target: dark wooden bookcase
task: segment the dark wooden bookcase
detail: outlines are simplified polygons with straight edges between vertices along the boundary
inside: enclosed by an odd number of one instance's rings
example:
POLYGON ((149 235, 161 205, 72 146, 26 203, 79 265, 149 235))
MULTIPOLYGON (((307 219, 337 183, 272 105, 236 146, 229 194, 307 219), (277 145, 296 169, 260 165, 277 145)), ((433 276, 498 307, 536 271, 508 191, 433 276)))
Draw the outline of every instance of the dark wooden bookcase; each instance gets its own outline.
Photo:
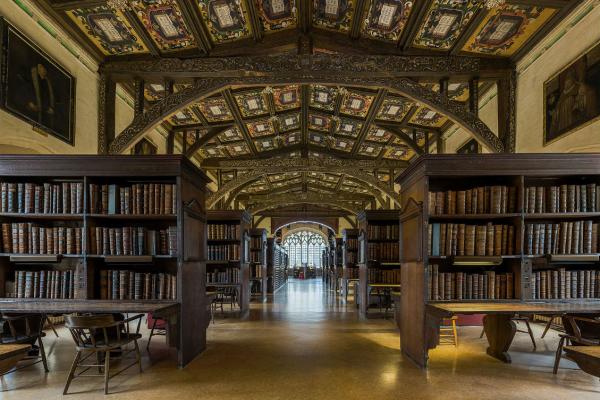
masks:
POLYGON ((235 286, 238 294, 238 303, 240 310, 240 317, 244 317, 249 313, 250 290, 250 242, 249 229, 251 218, 247 212, 238 210, 209 210, 207 213, 208 229, 207 244, 208 248, 207 267, 207 279, 218 274, 215 279, 206 283, 209 288, 223 287, 227 285, 235 286), (211 247, 217 249, 216 255, 211 252, 211 247), (214 229, 215 234, 211 234, 211 229, 214 229), (220 252, 219 249, 228 249, 220 252))
MULTIPOLYGON (((464 303, 467 310, 469 302, 496 304, 520 303, 533 300, 548 303, 599 301, 600 275, 598 228, 590 228, 600 222, 599 191, 590 187, 600 186, 600 154, 494 154, 490 155, 430 155, 422 157, 409 167, 396 181, 401 185, 402 209, 400 218, 401 232, 402 290, 400 314, 401 342, 402 352, 421 366, 426 366, 428 350, 436 345, 437 326, 426 317, 426 305, 447 301, 464 303), (505 246, 505 239, 499 234, 501 246, 486 250, 486 255, 473 255, 439 254, 435 250, 438 241, 435 224, 505 225, 514 227, 512 246, 505 246), (440 296, 440 284, 439 277, 441 273, 481 274, 488 277, 502 275, 513 276, 512 291, 509 284, 500 286, 500 296, 491 290, 492 279, 485 280, 488 291, 479 299, 459 298, 453 277, 449 286, 454 296, 440 296), (507 196, 488 210, 479 209, 474 213, 467 213, 451 199, 452 207, 435 208, 439 202, 433 192, 463 191, 482 186, 506 186, 507 196), (574 246, 574 235, 569 233, 571 248, 562 251, 540 245, 543 240, 547 246, 548 235, 543 239, 541 225, 558 224, 563 234, 573 229, 564 224, 577 221, 590 221, 587 229, 580 228, 579 237, 587 237, 588 246, 574 246), (581 270, 590 271, 578 277, 584 280, 583 291, 565 299, 565 290, 559 289, 553 293, 548 287, 542 297, 534 279, 542 272, 546 274, 547 284, 564 285, 566 272, 572 273, 581 270), (549 210, 553 197, 550 186, 572 185, 575 192, 572 196, 580 206, 585 196, 587 207, 585 211, 578 209, 549 210), (532 241, 539 251, 529 251, 528 224, 539 224, 532 241), (540 201, 531 210, 527 207, 536 197, 530 197, 532 188, 541 187, 540 201), (438 290, 435 294, 435 270, 438 274, 438 290), (595 276, 596 285, 591 285, 595 276), (589 206, 595 200, 594 207, 589 206)), ((499 242, 482 234, 479 239, 487 244, 499 242)), ((553 238, 567 238, 553 231, 553 238)), ((490 200, 494 189, 490 189, 489 194, 484 196, 490 200)))
POLYGON ((249 231, 250 241, 250 275, 252 298, 262 302, 266 301, 267 291, 267 234, 266 229, 252 229, 249 231))
MULTIPOLYGON (((80 203, 74 213, 12 212, 0 212, 0 219, 3 224, 24 224, 21 240, 25 241, 26 230, 32 231, 30 245, 26 252, 0 254, 0 298, 22 294, 16 300, 40 305, 61 302, 95 300, 106 303, 107 308, 119 308, 119 304, 134 304, 143 309, 145 304, 178 303, 180 314, 187 318, 178 318, 177 329, 169 333, 168 342, 178 348, 178 365, 183 366, 204 350, 206 343, 206 329, 209 322, 205 292, 205 188, 208 178, 183 156, 60 156, 48 155, 22 156, 2 155, 0 159, 0 178, 2 182, 19 184, 32 183, 43 188, 43 184, 79 184, 78 195, 65 196, 64 202, 80 203), (144 244, 143 254, 136 255, 124 254, 122 248, 124 241, 114 240, 110 254, 99 251, 92 253, 91 233, 97 227, 119 228, 132 227, 141 230, 167 230, 171 227, 171 240, 176 249, 167 254, 153 253, 148 245, 144 244), (109 271, 172 275, 172 296, 167 298, 166 282, 160 285, 164 288, 158 299, 141 300, 141 290, 131 298, 131 287, 121 287, 116 296, 103 290, 102 285, 109 281, 100 279, 109 271), (133 214, 121 214, 116 188, 133 187, 146 187, 145 201, 151 205, 149 188, 157 184, 168 185, 174 196, 174 211, 166 215, 147 210, 133 214), (39 232, 55 227, 81 229, 81 242, 78 250, 69 254, 58 254, 48 249, 44 255, 34 243, 41 236, 39 232), (31 274, 63 271, 63 282, 69 279, 71 289, 55 290, 51 298, 41 298, 40 275, 28 280, 29 289, 19 290, 17 271, 25 271, 31 274), (108 193, 105 214, 90 208, 93 184, 98 185, 111 185, 114 194, 108 193), (38 298, 23 298, 26 294, 38 298)), ((43 202, 44 193, 31 194, 30 200, 43 202)))
POLYGON ((277 242, 278 238, 267 238, 267 246, 268 250, 267 255, 268 261, 267 268, 269 280, 268 287, 268 291, 270 294, 274 294, 286 284, 287 279, 288 256, 285 249, 277 242))
POLYGON ((359 278, 359 235, 360 233, 358 229, 344 229, 342 232, 343 242, 342 261, 341 288, 343 295, 347 298, 350 280, 354 279, 355 280, 359 278))
MULTIPOLYGON (((367 210, 358 215, 359 228, 360 232, 359 237, 359 291, 358 295, 359 311, 361 315, 366 315, 372 303, 371 294, 371 285, 400 284, 399 279, 395 279, 395 274, 400 272, 399 251, 399 224, 398 220, 399 210, 367 210)), ((383 290, 383 287, 376 290, 383 290)))

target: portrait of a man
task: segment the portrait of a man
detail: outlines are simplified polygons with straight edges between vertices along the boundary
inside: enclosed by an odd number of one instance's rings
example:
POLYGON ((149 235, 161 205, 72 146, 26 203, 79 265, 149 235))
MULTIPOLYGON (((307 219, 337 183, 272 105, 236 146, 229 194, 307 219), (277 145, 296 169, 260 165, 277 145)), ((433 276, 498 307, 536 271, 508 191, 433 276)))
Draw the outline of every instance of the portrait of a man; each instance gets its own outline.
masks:
POLYGON ((3 20, 0 20, 0 25, 2 29, 2 40, 5 48, 2 58, 3 79, 2 86, 1 106, 9 112, 31 123, 35 128, 55 136, 64 141, 73 144, 74 78, 33 44, 19 32, 3 20))
POLYGON ((554 141, 569 132, 599 117, 600 113, 600 46, 597 46, 571 64, 545 84, 545 127, 544 144, 554 141))

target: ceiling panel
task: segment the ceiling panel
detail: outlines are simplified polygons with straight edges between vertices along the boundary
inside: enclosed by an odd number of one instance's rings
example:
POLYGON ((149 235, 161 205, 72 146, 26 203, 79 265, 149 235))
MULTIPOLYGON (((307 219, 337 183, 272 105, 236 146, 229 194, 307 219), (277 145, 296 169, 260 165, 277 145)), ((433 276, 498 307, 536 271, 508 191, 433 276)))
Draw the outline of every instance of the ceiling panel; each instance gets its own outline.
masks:
POLYGON ((215 43, 220 43, 238 40, 251 36, 251 31, 248 20, 249 20, 245 2, 238 0, 195 0, 202 17, 211 38, 215 43))
POLYGON ((294 0, 256 0, 256 4, 258 11, 262 28, 267 33, 296 27, 296 18, 297 10, 294 0))
POLYGON ((375 39, 394 42, 398 41, 407 23, 409 17, 413 8, 414 0, 371 0, 367 14, 363 22, 362 31, 363 35, 375 39))
POLYGON ((201 101, 197 104, 200 110, 206 119, 210 122, 228 121, 233 120, 233 116, 226 102, 222 96, 217 96, 219 97, 214 97, 205 99, 201 101))
POLYGON ((313 17, 313 25, 320 28, 345 32, 350 31, 352 15, 354 10, 354 0, 313 0, 313 8, 314 12, 313 17))

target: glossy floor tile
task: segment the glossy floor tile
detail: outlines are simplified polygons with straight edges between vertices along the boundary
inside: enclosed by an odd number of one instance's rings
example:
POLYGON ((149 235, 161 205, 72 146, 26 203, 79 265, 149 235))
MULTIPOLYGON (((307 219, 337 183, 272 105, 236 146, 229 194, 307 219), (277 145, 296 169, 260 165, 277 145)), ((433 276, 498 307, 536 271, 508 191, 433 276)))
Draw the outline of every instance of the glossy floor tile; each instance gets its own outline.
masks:
MULTIPOLYGON (((479 338, 480 327, 459 327, 460 347, 441 346, 431 352, 430 370, 422 371, 400 355, 398 333, 392 320, 359 320, 353 304, 343 304, 331 291, 325 290, 319 280, 307 281, 290 281, 269 303, 252 305, 251 319, 247 321, 219 318, 209 328, 209 342, 207 350, 187 367, 179 371, 168 357, 168 350, 160 338, 151 344, 151 352, 143 354, 144 373, 138 374, 133 369, 111 381, 111 399, 201 399, 205 400, 242 399, 246 400, 301 399, 572 399, 580 400, 600 399, 600 380, 578 370, 573 363, 564 360, 558 376, 552 375, 553 354, 557 344, 557 334, 551 333, 543 340, 539 339, 542 329, 540 325, 534 326, 538 349, 533 353, 528 335, 518 334, 511 350, 513 364, 504 364, 485 355, 486 341, 479 338)), ((61 398, 62 388, 74 353, 72 341, 62 328, 58 340, 50 333, 45 340, 49 353, 51 373, 43 374, 41 365, 6 376, 2 379, 1 399, 37 400, 61 398)), ((83 378, 73 383, 69 399, 103 399, 102 378, 83 378)))

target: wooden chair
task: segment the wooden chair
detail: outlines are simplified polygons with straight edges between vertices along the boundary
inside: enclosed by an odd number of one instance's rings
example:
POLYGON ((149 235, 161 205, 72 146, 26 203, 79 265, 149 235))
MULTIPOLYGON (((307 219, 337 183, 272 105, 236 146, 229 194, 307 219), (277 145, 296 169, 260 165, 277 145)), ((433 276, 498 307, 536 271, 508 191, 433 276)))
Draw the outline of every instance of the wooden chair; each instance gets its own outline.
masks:
POLYGON ((137 340, 141 338, 139 331, 143 313, 120 321, 115 321, 114 315, 65 315, 65 325, 69 330, 75 342, 77 351, 62 394, 66 395, 73 379, 83 376, 104 376, 104 393, 108 395, 108 384, 110 379, 137 364, 140 372, 142 372, 140 351, 137 340), (123 358, 131 352, 135 352, 135 361, 110 376, 110 369, 111 351, 119 351, 123 352, 119 358, 123 358), (94 354, 97 358, 98 364, 83 364, 94 354), (97 367, 100 374, 94 375, 84 373, 93 367, 97 367), (130 331, 129 323, 137 320, 137 327, 134 333, 130 331), (133 349, 125 350, 126 346, 133 343, 133 349), (84 368, 80 373, 76 374, 77 368, 84 368), (101 360, 102 355, 104 356, 104 364, 101 360), (102 367, 104 370, 102 375, 102 367))
POLYGON ((456 322, 458 318, 457 316, 453 316, 449 318, 444 318, 442 321, 442 325, 440 326, 439 335, 440 344, 451 344, 453 343, 455 347, 458 347, 458 337, 457 333, 456 322))
POLYGON ((570 315, 566 315, 562 317, 565 334, 559 334, 560 339, 555 358, 553 373, 557 374, 560 361, 563 355, 563 349, 565 345, 569 343, 573 346, 596 346, 600 345, 600 320, 588 316, 570 315))
POLYGON ((167 329, 166 325, 167 325, 166 321, 162 318, 154 316, 153 314, 149 313, 148 316, 150 318, 151 326, 151 330, 148 339, 146 350, 148 350, 153 336, 159 335, 162 336, 167 336, 167 329))
POLYGON ((4 344, 0 346, 0 376, 12 371, 16 366, 19 361, 26 357, 28 353, 31 348, 31 346, 27 344, 4 344))
POLYGON ((230 287, 218 287, 216 296, 214 302, 213 301, 214 307, 215 312, 217 308, 220 308, 222 313, 224 313, 224 304, 228 303, 230 306, 230 310, 233 310, 234 305, 237 300, 237 292, 236 288, 232 286, 230 287))
POLYGON ((26 344, 31 346, 30 355, 25 358, 26 360, 37 360, 17 369, 25 368, 40 362, 43 364, 45 372, 49 372, 45 351, 42 339, 45 335, 43 331, 45 316, 41 314, 26 314, 20 315, 6 314, 2 314, 0 329, 0 344, 26 344), (34 347, 37 342, 38 349, 34 347), (37 351, 38 354, 33 354, 37 351))

